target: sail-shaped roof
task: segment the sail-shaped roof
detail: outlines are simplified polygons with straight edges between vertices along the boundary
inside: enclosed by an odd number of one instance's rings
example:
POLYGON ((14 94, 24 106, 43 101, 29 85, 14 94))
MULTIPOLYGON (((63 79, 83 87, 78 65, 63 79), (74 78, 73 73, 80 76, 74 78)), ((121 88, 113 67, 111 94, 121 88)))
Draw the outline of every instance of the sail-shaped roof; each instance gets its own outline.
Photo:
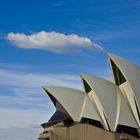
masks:
MULTIPOLYGON (((43 86, 44 89, 48 94, 55 106, 57 111, 62 113, 71 117, 74 122, 81 122, 82 118, 86 118, 92 120, 100 122, 103 128, 110 131, 117 131, 117 127, 123 125, 121 126, 131 127, 136 129, 140 132, 140 95, 140 67, 117 55, 109 54, 109 60, 113 74, 114 78, 114 82, 102 78, 87 74, 81 74, 82 79, 85 91, 82 91, 70 88, 63 87, 49 86, 43 86)), ((53 117, 55 119, 55 113, 53 117)), ((61 117, 59 113, 60 119, 61 117)))
POLYGON ((140 67, 134 64, 126 59, 123 58, 119 56, 113 54, 109 54, 109 59, 113 73, 114 78, 116 83, 119 87, 120 88, 122 93, 124 94, 125 98, 128 103, 130 107, 130 109, 134 116, 136 121, 140 128, 140 91, 140 85, 139 87, 140 79, 140 67))
POLYGON ((100 119, 97 113, 89 99, 89 98, 84 92, 70 88, 61 87, 51 86, 45 86, 44 88, 47 93, 55 98, 55 100, 61 104, 66 111, 67 111, 74 121, 80 121, 82 117, 84 117, 91 118, 91 119, 95 118, 95 120, 100 120, 100 119))
POLYGON ((115 130, 116 125, 115 127, 117 116, 117 95, 119 91, 117 86, 113 83, 102 78, 97 77, 92 75, 86 74, 81 74, 82 79, 83 79, 88 83, 92 90, 94 90, 93 94, 97 94, 96 95, 99 99, 99 100, 102 105, 104 110, 104 114, 105 114, 108 121, 109 126, 111 130, 115 130))
MULTIPOLYGON (((124 83, 126 81, 128 81, 129 85, 131 88, 136 99, 138 104, 140 105, 140 92, 139 94, 140 88, 139 84, 140 82, 140 67, 129 61, 128 60, 121 57, 113 54, 109 54, 109 59, 111 64, 111 68, 112 67, 114 78, 116 74, 117 76, 119 77, 118 78, 122 79, 124 78, 124 82, 121 82, 124 83), (113 68, 113 62, 115 65, 117 70, 118 68, 121 73, 120 76, 118 73, 118 75, 117 74, 118 71, 113 70, 114 69, 116 68, 113 68), (123 78, 121 78, 122 76, 123 78)), ((115 81, 117 81, 116 79, 115 81)))

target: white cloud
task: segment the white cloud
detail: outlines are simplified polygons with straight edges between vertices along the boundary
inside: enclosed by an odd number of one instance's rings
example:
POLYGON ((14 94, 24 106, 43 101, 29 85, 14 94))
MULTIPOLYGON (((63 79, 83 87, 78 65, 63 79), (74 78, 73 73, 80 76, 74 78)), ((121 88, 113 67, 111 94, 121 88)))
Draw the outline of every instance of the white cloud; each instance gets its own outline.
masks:
POLYGON ((62 33, 55 32, 51 32, 41 31, 40 32, 31 34, 29 35, 22 33, 12 33, 14 32, 8 33, 6 39, 13 43, 18 47, 29 49, 41 49, 48 50, 56 52, 72 51, 73 49, 76 50, 84 48, 85 49, 95 49, 103 51, 104 49, 99 45, 93 42, 87 37, 79 36, 75 34, 71 34, 67 35, 62 33))
POLYGON ((45 91, 42 90, 41 86, 46 85, 53 85, 69 87, 79 89, 83 89, 81 80, 79 75, 65 73, 67 74, 55 73, 43 73, 29 72, 28 66, 22 66, 18 64, 12 64, 8 65, 3 63, 0 63, 0 116, 0 139, 9 140, 13 139, 16 140, 32 140, 37 139, 38 136, 41 131, 42 133, 41 127, 40 129, 40 124, 47 121, 53 113, 54 113, 55 109, 52 103, 45 92, 45 91), (15 69, 12 68, 14 67, 15 69))
POLYGON ((52 110, 54 111, 53 105, 51 104, 50 100, 45 92, 44 90, 43 92, 42 86, 49 85, 65 86, 67 87, 83 89, 81 84, 80 77, 79 77, 75 75, 59 74, 46 74, 26 73, 14 71, 9 71, 4 69, 0 69, 0 107, 7 108, 25 109, 46 110, 52 110))
POLYGON ((69 87, 79 89, 83 89, 81 80, 79 75, 74 74, 46 73, 41 73, 29 72, 28 70, 28 66, 22 66, 18 64, 12 64, 8 66, 7 64, 1 63, 0 64, 0 125, 0 139, 5 140, 32 140, 37 139, 38 136, 40 132, 42 132, 41 128, 39 127, 41 123, 46 122, 54 112, 55 111, 54 107, 48 98, 47 94, 42 90, 41 86, 46 85, 55 85, 69 87), (12 68, 14 67, 15 69, 12 68))
POLYGON ((48 85, 56 85, 70 87, 77 88, 81 88, 80 81, 80 77, 78 75, 64 74, 50 73, 46 74, 26 73, 28 72, 24 73, 15 71, 11 71, 4 69, 0 69, 0 85, 14 86, 17 87, 28 87, 41 88, 41 86, 48 85))
POLYGON ((51 73, 46 74, 44 73, 33 73, 14 70, 9 70, 2 68, 4 69, 0 69, 0 123, 0 139, 8 140, 12 139, 17 140, 30 140, 37 139, 38 136, 40 132, 42 132, 41 128, 39 127, 41 123, 46 122, 54 112, 55 111, 54 107, 48 98, 47 94, 42 90, 41 86, 46 85, 58 85, 72 87, 78 88, 77 87, 81 88, 80 81, 80 77, 76 75, 63 74, 51 73))

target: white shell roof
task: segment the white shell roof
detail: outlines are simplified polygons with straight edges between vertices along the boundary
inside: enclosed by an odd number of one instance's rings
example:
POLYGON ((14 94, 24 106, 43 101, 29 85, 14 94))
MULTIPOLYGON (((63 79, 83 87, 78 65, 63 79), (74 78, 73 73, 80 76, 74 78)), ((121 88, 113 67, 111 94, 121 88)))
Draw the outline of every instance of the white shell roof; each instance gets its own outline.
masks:
POLYGON ((77 90, 69 88, 60 87, 50 86, 45 86, 44 89, 56 99, 64 108, 69 114, 75 122, 76 121, 80 121, 82 117, 86 117, 91 119, 95 118, 95 120, 100 120, 100 119, 92 104, 89 100, 89 98, 84 92, 77 90))
POLYGON ((119 118, 118 123, 119 125, 123 125, 131 127, 138 128, 138 126, 132 113, 129 106, 126 101, 122 93, 119 93, 119 98, 121 99, 117 100, 120 102, 120 106, 119 110, 120 108, 119 114, 119 118))
POLYGON ((128 81, 129 85, 133 91, 133 93, 136 98, 137 102, 139 105, 140 107, 140 67, 134 64, 126 59, 123 58, 119 56, 113 54, 109 54, 110 59, 113 60, 113 61, 120 70, 126 79, 128 81))
POLYGON ((101 120, 95 108, 95 107, 94 103, 93 105, 88 95, 85 95, 85 103, 83 109, 83 113, 82 111, 81 117, 82 119, 82 117, 96 120, 101 121, 101 120))
POLYGON ((131 112, 132 112, 139 127, 140 129, 140 67, 134 64, 126 59, 123 58, 119 56, 113 54, 109 54, 110 60, 112 60, 119 69, 125 78, 126 80, 126 82, 121 84, 120 86, 119 84, 119 88, 120 88, 122 93, 124 94, 125 98, 125 99, 128 103, 130 107, 131 112))
POLYGON ((121 71, 122 75, 125 77, 125 81, 119 85, 111 82, 102 78, 86 74, 81 74, 81 77, 84 82, 83 82, 86 91, 85 92, 74 89, 62 87, 49 86, 45 86, 43 87, 48 94, 52 100, 54 102, 58 101, 58 106, 61 111, 61 105, 63 107, 75 122, 80 121, 83 117, 95 120, 100 121, 103 127, 108 130, 112 131, 116 131, 118 125, 123 125, 135 128, 140 129, 140 107, 139 109, 140 103, 140 67, 139 67, 125 59, 115 55, 111 54, 109 54, 109 60, 113 62, 117 68, 121 71), (88 89, 87 91, 86 89, 87 87, 88 89))
POLYGON ((124 95, 125 99, 126 103, 127 102, 129 109, 133 115, 135 120, 136 121, 138 126, 140 127, 140 122, 139 118, 138 113, 134 99, 134 97, 130 87, 127 81, 126 82, 119 86, 121 90, 123 95, 124 95), (131 94, 126 94, 129 93, 131 94))
POLYGON ((75 121, 80 121, 81 110, 82 110, 84 100, 85 96, 84 97, 84 92, 78 90, 70 89, 72 88, 57 87, 49 86, 45 86, 44 89, 48 92, 54 97, 56 98, 56 101, 57 99, 60 104, 61 102, 61 104, 73 119, 75 121))
POLYGON ((100 102, 102 105, 104 109, 104 115, 105 113, 108 120, 108 122, 110 126, 111 130, 115 130, 116 119, 117 113, 117 94, 118 90, 117 89, 118 87, 114 84, 109 81, 105 80, 106 79, 101 78, 86 74, 81 74, 81 76, 90 86, 94 91, 95 93, 92 94, 96 94, 100 101, 100 102))

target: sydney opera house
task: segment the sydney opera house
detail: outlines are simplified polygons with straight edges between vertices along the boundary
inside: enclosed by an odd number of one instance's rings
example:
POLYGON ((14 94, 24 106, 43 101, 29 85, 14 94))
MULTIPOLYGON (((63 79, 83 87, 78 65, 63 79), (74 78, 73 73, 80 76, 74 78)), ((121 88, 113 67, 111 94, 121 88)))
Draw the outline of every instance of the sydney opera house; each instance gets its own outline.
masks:
POLYGON ((84 87, 84 91, 81 91, 74 89, 64 87, 46 86, 43 87, 46 92, 52 101, 55 107, 56 107, 56 111, 47 123, 42 124, 43 130, 38 139, 45 140, 140 140, 140 67, 125 59, 119 56, 112 54, 108 54, 108 57, 112 72, 113 76, 113 80, 109 80, 87 74, 81 74, 81 79, 84 87))

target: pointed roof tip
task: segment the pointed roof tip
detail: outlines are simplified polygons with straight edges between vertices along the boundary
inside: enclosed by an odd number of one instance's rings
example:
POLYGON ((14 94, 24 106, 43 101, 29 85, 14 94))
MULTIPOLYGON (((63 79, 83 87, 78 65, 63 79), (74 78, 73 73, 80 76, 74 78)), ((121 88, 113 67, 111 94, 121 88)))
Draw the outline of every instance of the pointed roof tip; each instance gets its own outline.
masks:
POLYGON ((85 73, 81 73, 80 75, 81 79, 84 79, 88 77, 93 77, 93 75, 85 73))
POLYGON ((96 78, 100 78, 100 77, 93 75, 85 73, 81 73, 80 75, 82 79, 84 79, 88 77, 96 78))
POLYGON ((41 87, 44 89, 48 87, 51 87, 46 85, 41 87))
POLYGON ((45 87, 47 86, 42 86, 40 87, 44 90, 46 90, 45 87))
POLYGON ((71 91, 69 90, 79 92, 84 92, 82 91, 81 90, 69 87, 57 86, 43 86, 43 89, 46 91, 51 92, 63 90, 67 90, 71 91))
POLYGON ((112 56, 112 53, 108 52, 107 51, 107 55, 110 57, 111 54, 112 56))
POLYGON ((81 79, 82 78, 86 76, 87 75, 89 74, 81 73, 80 74, 81 79))
POLYGON ((96 77, 98 76, 87 73, 81 73, 80 76, 92 76, 96 77))
POLYGON ((53 85, 55 86, 47 85, 45 86, 41 86, 44 88, 50 88, 48 89, 52 88, 50 89, 55 88, 64 88, 60 86, 57 86, 53 85))
POLYGON ((44 89, 45 87, 46 86, 42 86, 40 87, 44 89))
POLYGON ((82 73, 79 75, 83 78, 87 77, 98 78, 102 78, 103 80, 103 78, 92 74, 82 73))
POLYGON ((107 53, 108 57, 112 58, 113 57, 118 55, 111 53, 109 52, 107 53))
POLYGON ((47 90, 51 90, 56 87, 54 86, 42 86, 43 89, 49 91, 47 90))
POLYGON ((115 60, 122 59, 126 59, 118 55, 112 53, 108 53, 109 60, 110 59, 115 60))

